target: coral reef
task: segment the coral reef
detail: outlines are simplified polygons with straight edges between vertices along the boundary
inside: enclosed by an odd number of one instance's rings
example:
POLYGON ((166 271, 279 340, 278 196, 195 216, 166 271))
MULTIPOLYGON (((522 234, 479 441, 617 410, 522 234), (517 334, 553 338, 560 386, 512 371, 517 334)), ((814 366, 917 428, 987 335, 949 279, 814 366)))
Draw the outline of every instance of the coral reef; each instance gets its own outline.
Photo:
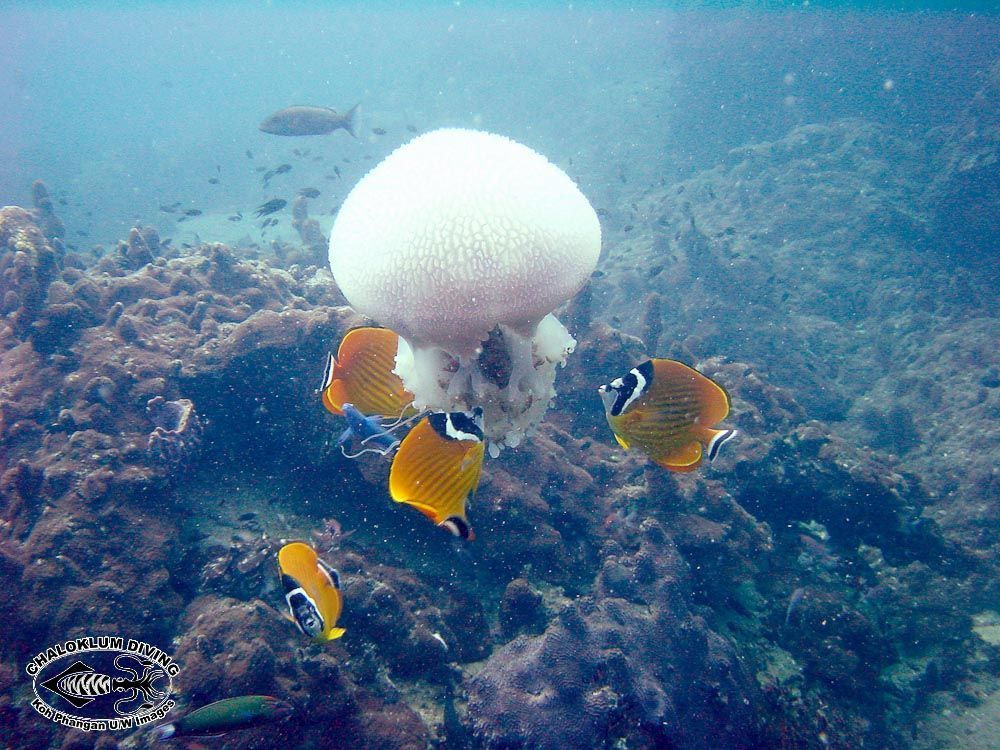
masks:
POLYGON ((328 248, 328 241, 319 224, 316 220, 309 217, 308 212, 308 197, 299 195, 292 204, 293 226, 299 235, 303 246, 310 254, 310 261, 314 264, 320 266, 325 265, 328 248))
POLYGON ((601 596, 567 605, 539 637, 521 636, 493 654, 482 671, 469 681, 469 712, 475 734, 486 748, 524 747, 549 748, 615 746, 697 748, 711 746, 741 748, 760 746, 763 736, 758 726, 758 694, 756 684, 731 645, 690 612, 686 605, 686 565, 659 524, 652 520, 642 523, 640 548, 633 554, 610 550, 596 587, 601 596))
MULTIPOLYGON (((201 440, 202 426, 191 399, 166 400, 163 396, 156 396, 147 403, 147 412, 155 427, 148 437, 147 450, 154 460, 170 465, 174 470, 194 452, 201 440)), ((113 388, 113 383, 106 377, 99 387, 106 388, 113 388)))

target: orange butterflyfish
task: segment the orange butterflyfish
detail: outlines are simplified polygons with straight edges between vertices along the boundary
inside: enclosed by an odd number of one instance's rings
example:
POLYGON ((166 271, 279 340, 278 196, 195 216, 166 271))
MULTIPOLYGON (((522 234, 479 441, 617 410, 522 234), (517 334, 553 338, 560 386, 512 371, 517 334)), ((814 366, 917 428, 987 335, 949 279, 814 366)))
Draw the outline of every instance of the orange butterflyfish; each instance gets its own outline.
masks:
POLYGON ((466 515, 466 503, 474 495, 479 482, 485 449, 481 409, 477 407, 471 412, 433 413, 421 419, 401 442, 390 468, 389 487, 392 500, 414 506, 436 524, 463 539, 471 540, 475 538, 466 515))
POLYGON ((302 542, 292 542, 281 548, 278 554, 279 571, 290 616, 302 633, 319 643, 340 638, 346 629, 335 627, 342 609, 339 574, 320 558, 313 548, 302 542))
POLYGON ((350 330, 342 339, 336 357, 330 353, 324 373, 321 391, 323 405, 333 414, 343 415, 343 404, 352 403, 358 411, 366 415, 379 415, 389 417, 403 417, 415 413, 411 406, 414 397, 404 386, 399 376, 394 373, 400 336, 386 328, 363 327, 350 330))
POLYGON ((598 388, 605 407, 607 419, 619 444, 626 449, 634 447, 644 452, 657 464, 671 471, 684 472, 698 468, 706 452, 710 461, 715 459, 722 445, 736 435, 735 429, 715 429, 715 425, 727 417, 730 407, 730 398, 723 388, 708 377, 677 361, 665 359, 650 359, 635 367, 626 375, 598 388))

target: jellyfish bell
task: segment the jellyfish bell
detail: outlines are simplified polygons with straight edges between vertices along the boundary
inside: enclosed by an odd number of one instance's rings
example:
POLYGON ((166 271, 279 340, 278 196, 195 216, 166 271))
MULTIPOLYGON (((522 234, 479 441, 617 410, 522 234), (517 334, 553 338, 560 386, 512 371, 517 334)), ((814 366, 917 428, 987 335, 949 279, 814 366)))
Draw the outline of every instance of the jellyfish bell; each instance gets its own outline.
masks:
POLYGON ((486 439, 494 456, 503 445, 513 447, 536 429, 554 395, 555 372, 575 347, 575 340, 551 312, 581 289, 597 265, 601 238, 597 214, 569 176, 538 153, 503 136, 473 130, 445 129, 424 134, 393 152, 358 183, 341 206, 330 237, 330 263, 334 278, 354 309, 401 335, 395 369, 420 410, 461 411, 482 407, 486 439))

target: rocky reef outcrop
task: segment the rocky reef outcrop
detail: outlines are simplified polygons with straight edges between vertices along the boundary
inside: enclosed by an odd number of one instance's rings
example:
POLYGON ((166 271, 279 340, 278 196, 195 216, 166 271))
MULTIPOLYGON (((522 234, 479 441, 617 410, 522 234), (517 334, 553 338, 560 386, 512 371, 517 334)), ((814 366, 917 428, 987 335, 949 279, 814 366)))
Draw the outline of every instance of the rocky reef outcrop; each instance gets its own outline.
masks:
POLYGON ((690 612, 686 564, 658 522, 650 519, 640 525, 638 550, 630 555, 611 543, 594 594, 566 605, 538 637, 521 636, 495 652, 469 684, 469 714, 475 734, 485 748, 530 747, 540 749, 574 747, 660 747, 697 748, 711 746, 745 748, 761 746, 759 691, 746 665, 730 643, 690 612))

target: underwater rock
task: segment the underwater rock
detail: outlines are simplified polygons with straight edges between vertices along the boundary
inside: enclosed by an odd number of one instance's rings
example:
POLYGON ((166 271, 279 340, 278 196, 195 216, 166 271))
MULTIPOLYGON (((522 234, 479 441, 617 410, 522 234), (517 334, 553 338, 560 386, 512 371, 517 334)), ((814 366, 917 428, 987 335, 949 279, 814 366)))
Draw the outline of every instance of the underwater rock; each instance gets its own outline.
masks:
POLYGON ((756 712, 760 699, 755 682, 731 644, 688 611, 685 566, 657 522, 643 525, 643 538, 637 554, 623 556, 622 564, 635 571, 636 593, 643 603, 615 597, 584 598, 567 606, 539 637, 520 636, 494 653, 481 671, 465 683, 469 694, 468 718, 475 738, 486 748, 531 747, 541 750, 570 747, 667 746, 680 749, 709 747, 748 748, 759 746, 762 736, 756 712))
POLYGON ((32 198, 39 225, 47 239, 52 242, 65 240, 66 231, 63 222, 56 216, 52 200, 45 184, 40 180, 36 180, 32 186, 32 198))
POLYGON ((505 589, 500 603, 499 614, 499 621, 502 634, 508 639, 522 632, 537 634, 543 630, 546 622, 546 614, 543 604, 542 596, 531 588, 529 582, 521 577, 510 582, 505 589))
POLYGON ((369 565, 356 555, 348 555, 342 563, 331 557, 332 563, 339 566, 342 575, 344 599, 352 603, 343 623, 354 638, 363 638, 373 644, 393 674, 406 677, 421 677, 441 681, 448 673, 448 665, 455 661, 482 658, 489 643, 488 626, 479 602, 474 599, 443 589, 432 596, 418 578, 408 571, 384 565, 369 565))
POLYGON ((995 290, 1000 274, 1000 262, 995 251, 1000 229, 1000 128, 996 116, 1000 102, 1000 63, 994 61, 989 70, 980 72, 984 82, 958 117, 955 124, 942 129, 943 141, 940 158, 944 165, 933 176, 927 197, 938 250, 952 263, 957 262, 973 271, 979 288, 995 290))
POLYGON ((308 212, 309 201, 307 197, 300 195, 294 201, 292 207, 292 226, 298 233, 302 244, 309 252, 308 262, 313 265, 320 266, 324 265, 328 251, 327 239, 319 224, 316 220, 309 217, 308 212))
POLYGON ((138 228, 134 228, 130 230, 128 241, 124 247, 123 255, 129 266, 133 269, 138 269, 154 260, 154 255, 150 247, 145 238, 138 228))
POLYGON ((156 396, 147 403, 147 413, 156 427, 148 437, 147 449, 151 457, 156 461, 175 468, 187 460, 200 444, 203 429, 201 421, 195 411, 193 402, 189 399, 179 399, 171 402, 160 396, 156 396))
POLYGON ((48 288, 59 272, 59 256, 34 223, 30 213, 18 207, 9 206, 0 208, 0 297, 3 301, 6 319, 12 328, 14 336, 22 339, 43 310, 48 288))

